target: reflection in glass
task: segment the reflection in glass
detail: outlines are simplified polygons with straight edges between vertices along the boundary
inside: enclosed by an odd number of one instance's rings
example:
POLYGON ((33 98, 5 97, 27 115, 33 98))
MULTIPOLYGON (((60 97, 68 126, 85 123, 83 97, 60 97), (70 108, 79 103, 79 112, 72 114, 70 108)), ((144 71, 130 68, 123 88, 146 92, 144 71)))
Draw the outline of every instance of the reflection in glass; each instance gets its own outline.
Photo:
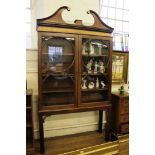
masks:
POLYGON ((58 63, 62 63, 62 57, 63 51, 63 47, 53 46, 49 46, 48 49, 49 47, 48 51, 51 63, 54 64, 58 63))
POLYGON ((52 37, 44 37, 43 40, 44 41, 43 48, 43 62, 42 60, 43 73, 49 72, 62 73, 72 72, 73 71, 74 61, 74 42, 75 44, 74 38, 70 38, 52 37))

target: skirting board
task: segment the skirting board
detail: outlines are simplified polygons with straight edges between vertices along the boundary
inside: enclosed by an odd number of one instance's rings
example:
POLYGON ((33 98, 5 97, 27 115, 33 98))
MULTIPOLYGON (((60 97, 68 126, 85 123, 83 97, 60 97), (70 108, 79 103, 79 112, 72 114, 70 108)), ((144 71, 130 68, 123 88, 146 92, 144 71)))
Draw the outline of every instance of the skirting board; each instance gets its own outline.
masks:
MULTIPOLYGON (((58 136, 69 135, 79 133, 91 131, 96 131, 98 128, 98 122, 94 122, 96 123, 82 124, 80 125, 66 126, 54 128, 44 128, 44 134, 45 138, 54 137, 58 136)), ((39 135, 39 132, 37 128, 35 131, 34 129, 34 133, 35 139, 38 139, 39 135)), ((103 123, 103 128, 104 130, 104 125, 106 122, 105 120, 103 123)))

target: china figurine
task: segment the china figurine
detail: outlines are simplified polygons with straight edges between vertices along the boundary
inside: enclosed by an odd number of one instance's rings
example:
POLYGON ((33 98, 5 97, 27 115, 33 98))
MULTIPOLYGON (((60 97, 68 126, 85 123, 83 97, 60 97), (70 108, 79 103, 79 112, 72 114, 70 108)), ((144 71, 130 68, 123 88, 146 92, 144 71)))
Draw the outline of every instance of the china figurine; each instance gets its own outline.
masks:
POLYGON ((95 60, 94 67, 94 74, 97 74, 98 66, 97 60, 96 62, 95 60))
POLYGON ((86 48, 84 44, 82 51, 82 54, 84 55, 88 54, 86 52, 86 48))
POLYGON ((86 66, 87 70, 88 73, 92 73, 92 69, 91 71, 92 67, 93 61, 91 58, 86 66))
POLYGON ((98 45, 98 54, 101 55, 102 55, 102 45, 100 45, 102 44, 98 45))
POLYGON ((96 82, 96 88, 99 88, 99 79, 97 77, 96 82))
POLYGON ((94 47, 90 42, 89 48, 90 46, 89 50, 90 48, 90 52, 89 55, 93 55, 94 53, 94 47))
POLYGON ((87 89, 86 84, 87 80, 83 80, 83 84, 81 84, 81 88, 83 89, 87 89))
POLYGON ((95 85, 94 86, 94 82, 90 82, 88 85, 88 86, 89 89, 93 89, 95 85))
POLYGON ((101 60, 99 63, 99 72, 103 74, 105 71, 105 67, 103 62, 101 60))
POLYGON ((104 82, 105 81, 101 81, 101 85, 103 89, 105 86, 106 86, 104 82))

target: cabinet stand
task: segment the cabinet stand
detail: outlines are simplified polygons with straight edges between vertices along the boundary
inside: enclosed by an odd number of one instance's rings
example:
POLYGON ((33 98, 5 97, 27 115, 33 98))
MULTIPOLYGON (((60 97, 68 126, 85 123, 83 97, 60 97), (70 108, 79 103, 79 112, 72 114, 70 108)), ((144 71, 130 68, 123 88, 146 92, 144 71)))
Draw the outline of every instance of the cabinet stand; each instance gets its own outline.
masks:
POLYGON ((102 128, 103 116, 103 110, 99 110, 99 117, 98 128, 98 132, 101 133, 102 132, 102 128))
MULTIPOLYGON (((103 130, 102 129, 103 115, 103 109, 106 113, 106 123, 104 131, 105 129, 105 140, 108 141, 110 140, 110 119, 111 109, 111 105, 109 104, 107 105, 106 106, 102 108, 102 110, 99 110, 99 115, 98 128, 98 132, 102 133, 103 130)), ((55 113, 52 111, 48 112, 39 112, 39 130, 40 142, 39 140, 40 144, 40 152, 41 154, 45 153, 45 149, 44 134, 44 126, 43 128, 44 118, 42 117, 47 116, 58 114, 63 114, 60 110, 58 113, 58 111, 55 113)), ((72 112, 74 111, 70 111, 70 113, 72 112)), ((82 111, 84 112, 83 109, 82 111)), ((65 111, 64 113, 66 113, 65 111)))
POLYGON ((44 132, 43 123, 44 123, 42 114, 39 114, 39 130, 40 142, 39 140, 40 144, 40 153, 44 153, 45 152, 44 139, 44 132))

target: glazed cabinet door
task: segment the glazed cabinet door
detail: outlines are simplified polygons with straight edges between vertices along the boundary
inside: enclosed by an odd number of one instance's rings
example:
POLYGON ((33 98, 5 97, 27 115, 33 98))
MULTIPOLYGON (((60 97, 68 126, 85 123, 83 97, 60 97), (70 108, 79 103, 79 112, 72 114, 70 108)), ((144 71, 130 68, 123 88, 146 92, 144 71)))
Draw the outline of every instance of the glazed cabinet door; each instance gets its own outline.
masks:
POLYGON ((39 38, 39 78, 39 86, 40 100, 40 104, 43 106, 49 106, 57 108, 68 107, 75 107, 77 103, 77 75, 78 71, 77 66, 77 45, 78 41, 76 35, 65 34, 55 33, 40 33, 39 38))
POLYGON ((111 38, 102 37, 96 36, 81 36, 80 39, 79 61, 80 65, 80 73, 79 78, 80 88, 80 93, 79 97, 80 99, 80 103, 82 106, 93 105, 102 105, 103 103, 104 102, 109 100, 111 89, 111 63, 110 59, 111 55, 111 38))

